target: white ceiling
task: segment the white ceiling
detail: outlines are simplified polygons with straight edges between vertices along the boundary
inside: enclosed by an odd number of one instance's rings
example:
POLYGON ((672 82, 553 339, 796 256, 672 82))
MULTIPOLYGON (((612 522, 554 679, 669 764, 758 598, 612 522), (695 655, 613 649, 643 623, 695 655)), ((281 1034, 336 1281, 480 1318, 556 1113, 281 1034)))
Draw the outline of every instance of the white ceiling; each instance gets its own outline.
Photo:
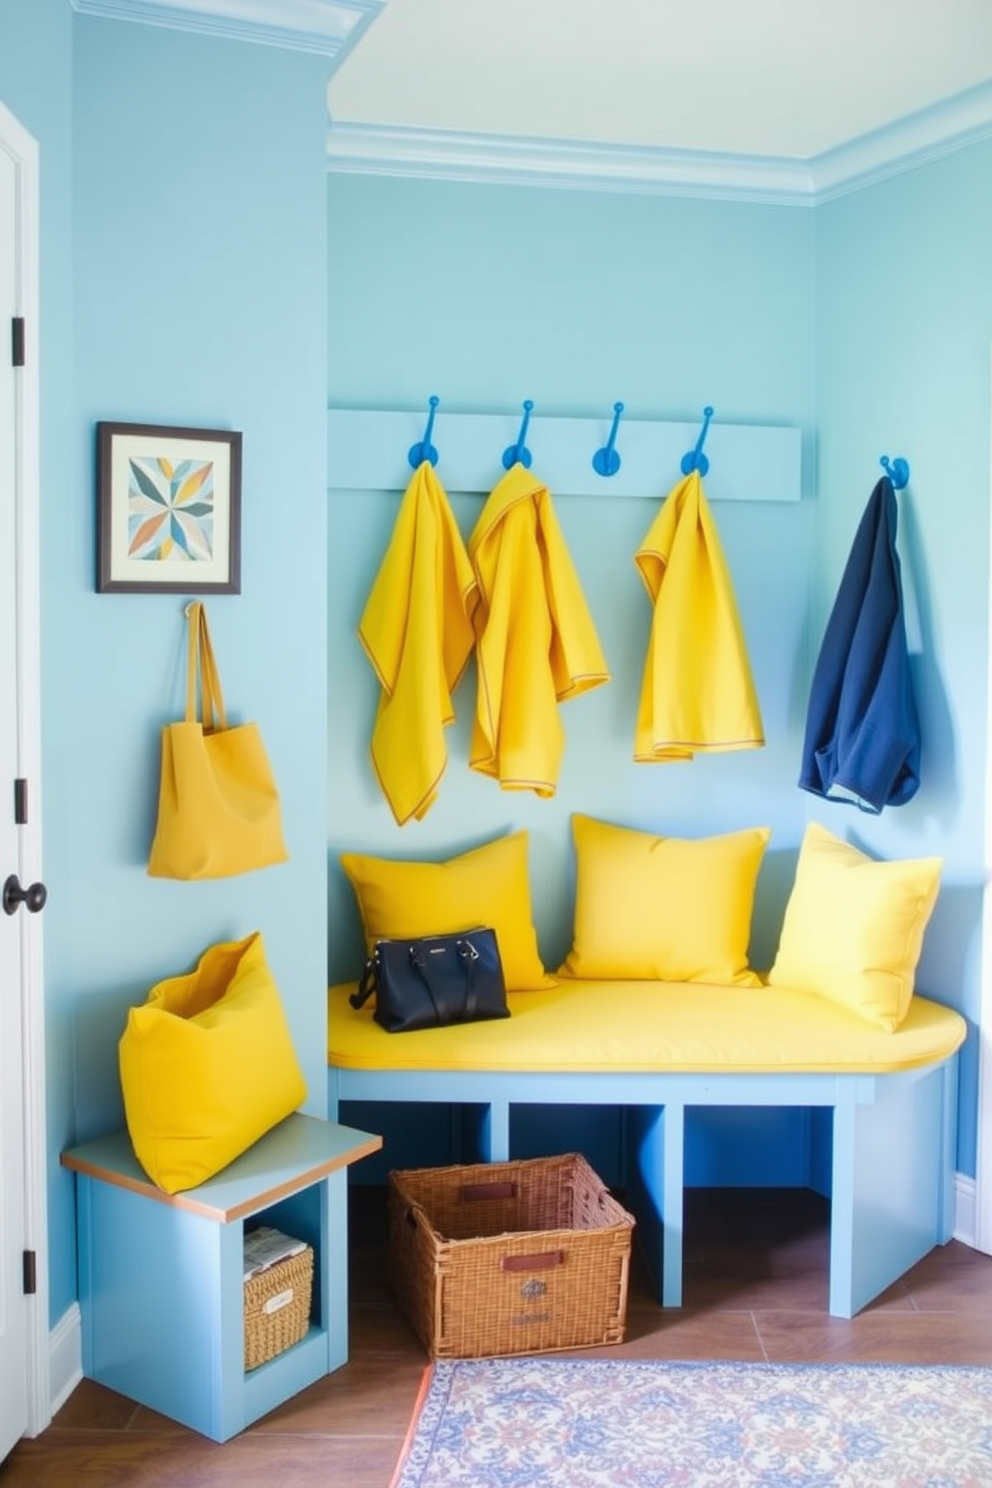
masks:
POLYGON ((327 90, 333 127, 357 125, 628 146, 655 151, 689 150, 809 160, 992 81, 992 0, 389 0, 339 63, 327 90))

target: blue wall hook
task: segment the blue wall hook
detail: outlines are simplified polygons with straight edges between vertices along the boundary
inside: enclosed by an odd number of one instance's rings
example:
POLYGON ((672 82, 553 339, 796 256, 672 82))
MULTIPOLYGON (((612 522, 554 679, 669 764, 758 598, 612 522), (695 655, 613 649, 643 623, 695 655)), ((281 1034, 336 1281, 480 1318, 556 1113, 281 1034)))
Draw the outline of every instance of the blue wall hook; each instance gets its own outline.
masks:
POLYGON ((592 459, 593 468, 601 476, 608 477, 617 473, 621 464, 621 457, 614 447, 621 415, 625 405, 619 401, 614 404, 614 416, 611 430, 607 444, 596 452, 592 459))
POLYGON ((694 449, 683 456, 680 467, 683 474, 688 475, 696 469, 702 477, 707 474, 709 467, 709 459, 701 452, 714 411, 713 407, 707 406, 703 409, 704 421, 694 449))
POLYGON ((504 450, 502 458, 503 467, 507 470, 511 469, 514 464, 519 462, 526 468, 530 468, 532 461, 532 455, 525 445, 525 439, 532 409, 534 405, 533 400, 528 399, 523 402, 523 417, 518 437, 517 442, 504 450))
POLYGON ((439 397, 432 394, 429 400, 429 413, 423 440, 412 445, 408 452, 408 459, 411 466, 416 469, 425 461, 429 461, 432 466, 436 466, 438 459, 438 451, 430 442, 435 415, 439 402, 439 397))
POLYGON ((880 459, 880 464, 888 475, 895 490, 900 490, 907 485, 910 474, 908 462, 900 457, 896 457, 891 463, 887 455, 883 455, 880 459))

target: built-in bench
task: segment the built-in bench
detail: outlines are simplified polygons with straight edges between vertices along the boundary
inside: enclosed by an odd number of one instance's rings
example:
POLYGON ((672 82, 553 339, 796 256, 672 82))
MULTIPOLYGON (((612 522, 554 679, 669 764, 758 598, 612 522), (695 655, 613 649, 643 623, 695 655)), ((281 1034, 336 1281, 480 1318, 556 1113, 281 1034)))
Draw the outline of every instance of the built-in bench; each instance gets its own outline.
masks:
POLYGON ((552 989, 510 993, 511 1018, 393 1036, 375 1025, 368 1007, 357 1013, 347 1002, 355 983, 336 985, 329 990, 328 1116, 335 1121, 341 1102, 444 1102, 463 1107, 473 1125, 477 1160, 510 1159, 510 1108, 541 1105, 614 1106, 625 1111, 627 1164, 625 1198, 638 1220, 638 1241, 664 1306, 681 1306, 686 1112, 697 1107, 802 1107, 827 1124, 830 1141, 829 1313, 849 1319, 934 1247, 952 1238, 955 1161, 957 1054, 967 1029, 957 1011, 918 995, 896 1032, 886 1032, 825 998, 780 987, 727 987, 688 983, 563 980, 552 989))

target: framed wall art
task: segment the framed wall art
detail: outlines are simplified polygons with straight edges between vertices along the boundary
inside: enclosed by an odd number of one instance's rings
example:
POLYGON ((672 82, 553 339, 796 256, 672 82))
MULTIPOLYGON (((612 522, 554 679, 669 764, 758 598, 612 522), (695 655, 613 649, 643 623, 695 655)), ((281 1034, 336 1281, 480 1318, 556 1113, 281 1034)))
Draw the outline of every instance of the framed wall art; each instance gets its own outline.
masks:
POLYGON ((97 424, 97 589, 99 593, 240 593, 241 434, 234 431, 102 422, 97 424))

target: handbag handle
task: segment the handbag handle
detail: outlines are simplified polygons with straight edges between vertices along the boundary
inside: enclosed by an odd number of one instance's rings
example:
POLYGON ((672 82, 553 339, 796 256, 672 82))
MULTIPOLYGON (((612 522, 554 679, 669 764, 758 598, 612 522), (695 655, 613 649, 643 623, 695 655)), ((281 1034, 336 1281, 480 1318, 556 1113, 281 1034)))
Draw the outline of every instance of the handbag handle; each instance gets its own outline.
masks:
POLYGON ((457 953, 465 971, 465 994, 461 1008, 452 1008, 446 1003, 441 989, 431 975, 429 969, 429 958, 420 946, 410 946, 410 960, 419 973, 435 1006, 439 1021, 465 1021, 474 1019, 477 1007, 477 993, 475 983, 475 963, 479 958, 475 948, 468 939, 459 939, 456 944, 457 953))
POLYGON ((200 715, 205 732, 227 729, 226 715, 219 675, 209 633, 206 610, 202 602, 193 602, 187 606, 188 630, 186 710, 186 722, 197 722, 197 687, 198 679, 201 698, 200 715))
POLYGON ((355 1009, 361 1009, 376 989, 376 979, 377 965, 375 957, 371 956, 366 959, 357 990, 349 995, 349 1003, 355 1009))

